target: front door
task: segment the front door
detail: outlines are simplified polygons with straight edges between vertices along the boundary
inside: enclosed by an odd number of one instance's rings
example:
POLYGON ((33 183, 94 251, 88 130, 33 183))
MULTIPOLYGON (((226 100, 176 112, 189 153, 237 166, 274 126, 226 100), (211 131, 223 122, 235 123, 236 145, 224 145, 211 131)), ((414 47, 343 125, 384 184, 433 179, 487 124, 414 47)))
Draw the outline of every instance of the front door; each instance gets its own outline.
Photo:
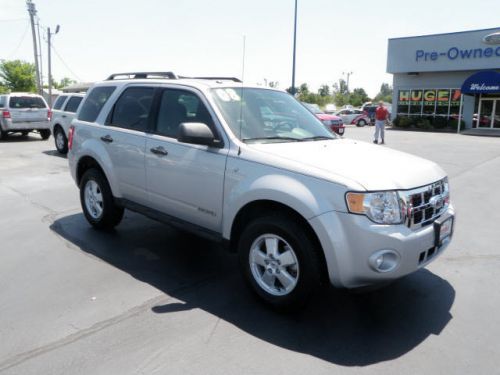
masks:
POLYGON ((216 133, 213 118, 200 96, 195 91, 165 88, 161 93, 155 122, 154 133, 148 137, 146 145, 146 161, 147 189, 152 207, 169 215, 217 232, 221 232, 224 176, 228 148, 215 148, 199 145, 181 143, 177 141, 177 133, 180 123, 187 122, 201 122, 207 124, 216 133))
POLYGON ((478 122, 478 128, 500 128, 500 99, 489 99, 482 98, 479 103, 478 122))

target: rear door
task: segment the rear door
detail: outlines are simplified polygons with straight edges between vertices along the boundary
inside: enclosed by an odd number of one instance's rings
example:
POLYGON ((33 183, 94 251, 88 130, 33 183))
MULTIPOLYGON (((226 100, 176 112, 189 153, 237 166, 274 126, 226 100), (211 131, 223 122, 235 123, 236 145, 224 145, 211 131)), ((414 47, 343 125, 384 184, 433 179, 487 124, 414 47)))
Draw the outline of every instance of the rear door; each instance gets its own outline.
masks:
POLYGON ((148 200, 146 189, 145 155, 146 135, 155 88, 151 86, 129 86, 123 91, 111 110, 104 126, 101 131, 100 140, 104 144, 112 163, 116 179, 123 198, 147 206, 148 200))

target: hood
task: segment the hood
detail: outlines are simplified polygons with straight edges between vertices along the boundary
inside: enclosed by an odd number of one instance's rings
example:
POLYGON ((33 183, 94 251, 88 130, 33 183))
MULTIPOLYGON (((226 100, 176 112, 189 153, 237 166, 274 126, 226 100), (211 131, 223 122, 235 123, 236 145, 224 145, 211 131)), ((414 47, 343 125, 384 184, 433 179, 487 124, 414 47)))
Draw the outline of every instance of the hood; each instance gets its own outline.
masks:
POLYGON ((445 177, 445 172, 434 162, 406 153, 394 150, 384 146, 347 139, 337 139, 328 141, 254 144, 248 146, 255 150, 267 155, 262 155, 268 164, 283 168, 297 170, 298 172, 334 182, 343 183, 350 180, 356 183, 351 186, 361 185, 367 190, 379 190, 410 189, 432 183, 445 177), (338 181, 340 176, 342 182, 338 181))
POLYGON ((340 120, 342 119, 338 116, 329 114, 315 114, 315 116, 321 120, 340 120))

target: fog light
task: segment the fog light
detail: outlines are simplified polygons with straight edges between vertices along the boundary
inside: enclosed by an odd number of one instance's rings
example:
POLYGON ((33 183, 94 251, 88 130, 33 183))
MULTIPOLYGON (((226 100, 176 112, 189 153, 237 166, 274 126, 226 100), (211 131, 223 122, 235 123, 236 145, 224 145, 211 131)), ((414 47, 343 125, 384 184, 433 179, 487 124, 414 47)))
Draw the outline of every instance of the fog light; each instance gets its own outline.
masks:
POLYGON ((396 269, 399 264, 400 257, 398 253, 393 250, 381 250, 372 254, 369 259, 369 264, 375 271, 383 273, 390 272, 396 269))

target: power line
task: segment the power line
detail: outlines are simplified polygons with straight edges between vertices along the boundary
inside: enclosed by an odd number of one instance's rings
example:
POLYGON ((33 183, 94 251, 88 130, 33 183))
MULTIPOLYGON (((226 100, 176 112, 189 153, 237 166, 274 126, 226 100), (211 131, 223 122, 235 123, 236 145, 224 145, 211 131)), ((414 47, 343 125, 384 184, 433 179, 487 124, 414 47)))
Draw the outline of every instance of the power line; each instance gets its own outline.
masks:
POLYGON ((83 80, 76 74, 75 74, 73 70, 68 66, 64 60, 57 51, 54 46, 54 44, 51 45, 52 49, 60 61, 67 69, 73 76, 75 78, 81 82, 83 80))
POLYGON ((8 55, 7 54, 9 60, 18 50, 22 44, 24 40, 30 25, 29 22, 28 22, 21 38, 17 46, 13 51, 13 52, 8 55))
POLYGON ((0 22, 16 22, 28 20, 27 18, 19 18, 15 19, 0 19, 0 22))

